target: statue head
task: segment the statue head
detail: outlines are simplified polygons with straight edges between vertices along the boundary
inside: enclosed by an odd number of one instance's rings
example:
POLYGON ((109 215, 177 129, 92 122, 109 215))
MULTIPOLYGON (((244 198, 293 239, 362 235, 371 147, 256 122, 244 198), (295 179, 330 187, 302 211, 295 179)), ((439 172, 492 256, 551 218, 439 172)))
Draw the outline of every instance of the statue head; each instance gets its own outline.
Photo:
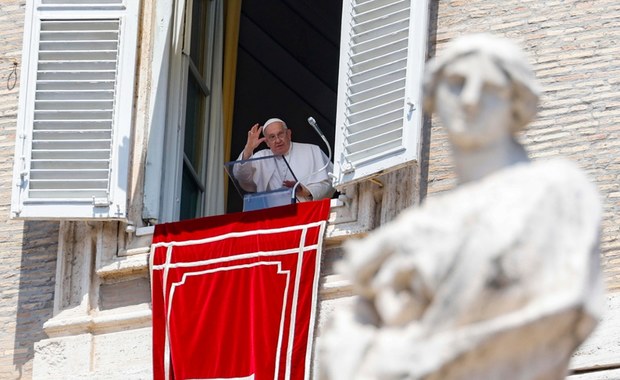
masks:
POLYGON ((461 149, 475 149, 497 139, 507 136, 511 137, 526 126, 535 116, 539 97, 539 92, 536 80, 532 70, 520 48, 507 40, 484 34, 475 34, 457 38, 450 42, 439 56, 428 62, 424 80, 424 107, 427 112, 437 112, 448 131, 451 141, 461 149))

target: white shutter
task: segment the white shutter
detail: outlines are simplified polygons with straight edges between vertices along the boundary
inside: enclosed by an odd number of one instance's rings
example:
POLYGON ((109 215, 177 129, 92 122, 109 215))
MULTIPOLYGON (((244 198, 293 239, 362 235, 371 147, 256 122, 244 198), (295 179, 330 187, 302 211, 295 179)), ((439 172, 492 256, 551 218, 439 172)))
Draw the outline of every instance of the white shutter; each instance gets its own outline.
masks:
POLYGON ((428 0, 344 0, 342 30, 337 113, 334 175, 338 186, 400 167, 409 162, 418 160, 422 121, 421 96, 421 80, 425 58, 428 32, 428 0))
POLYGON ((61 219, 100 218, 121 219, 126 217, 129 160, 139 1, 131 0, 39 0, 27 3, 20 97, 18 117, 12 210, 12 216, 22 218, 61 219))

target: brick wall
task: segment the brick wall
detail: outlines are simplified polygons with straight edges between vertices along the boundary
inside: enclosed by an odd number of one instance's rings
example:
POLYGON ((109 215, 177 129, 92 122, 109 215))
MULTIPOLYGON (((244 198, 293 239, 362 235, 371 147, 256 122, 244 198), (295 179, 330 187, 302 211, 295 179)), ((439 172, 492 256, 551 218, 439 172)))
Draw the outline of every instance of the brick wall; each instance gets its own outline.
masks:
POLYGON ((22 68, 21 55, 25 1, 0 0, 0 258, 0 379, 31 379, 33 351, 34 343, 46 337, 41 325, 52 315, 57 243, 58 237, 58 223, 38 222, 22 222, 9 220, 13 160, 20 73, 22 68), (17 65, 17 78, 13 72, 14 61, 17 65))
MULTIPOLYGON (((533 159, 563 156, 576 162, 598 186, 604 206, 602 245, 602 260, 609 290, 620 291, 620 59, 620 4, 617 0, 573 1, 552 0, 548 1, 518 0, 495 1, 475 0, 433 1, 432 10, 430 52, 439 56, 445 43, 456 36, 478 32, 489 32, 515 40, 523 46, 529 56, 543 89, 538 119, 530 125, 521 140, 533 159)), ((427 196, 453 187, 455 183, 448 143, 435 117, 430 125, 428 177, 427 196)))

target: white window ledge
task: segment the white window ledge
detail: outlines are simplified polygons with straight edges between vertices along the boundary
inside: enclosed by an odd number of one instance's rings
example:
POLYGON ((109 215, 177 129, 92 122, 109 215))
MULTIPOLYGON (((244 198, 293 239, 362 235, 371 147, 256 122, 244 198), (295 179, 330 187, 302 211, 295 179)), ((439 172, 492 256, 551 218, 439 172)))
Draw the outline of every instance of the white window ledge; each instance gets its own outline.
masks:
MULTIPOLYGON (((148 255, 150 251, 150 244, 154 230, 154 226, 138 227, 134 232, 138 245, 133 244, 120 252, 111 259, 105 260, 97 269, 97 275, 101 278, 106 279, 123 277, 148 272, 148 255)), ((330 215, 328 227, 326 234, 326 240, 334 239, 337 240, 344 236, 354 235, 356 228, 351 229, 345 226, 346 232, 339 231, 334 226, 339 224, 335 220, 343 221, 342 215, 345 215, 345 224, 356 223, 355 218, 351 218, 350 214, 354 214, 356 210, 351 210, 350 203, 350 198, 343 194, 337 199, 331 199, 330 206, 330 215)), ((320 290, 323 297, 334 298, 350 294, 351 293, 350 284, 337 276, 325 276, 320 290)))
POLYGON ((43 328, 49 337, 73 335, 88 333, 100 333, 124 330, 130 328, 147 327, 151 325, 152 317, 150 305, 145 303, 128 307, 96 312, 95 314, 85 314, 80 307, 73 309, 65 310, 43 324, 43 328))

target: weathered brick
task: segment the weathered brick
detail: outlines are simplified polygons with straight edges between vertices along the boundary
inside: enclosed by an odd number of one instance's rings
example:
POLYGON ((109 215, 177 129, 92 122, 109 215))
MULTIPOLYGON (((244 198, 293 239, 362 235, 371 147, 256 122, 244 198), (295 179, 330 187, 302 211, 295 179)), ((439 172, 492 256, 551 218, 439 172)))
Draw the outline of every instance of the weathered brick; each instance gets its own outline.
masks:
POLYGON ((0 265, 0 378, 7 379, 17 378, 30 379, 31 373, 34 343, 46 337, 41 326, 52 314, 57 239, 58 223, 27 223, 8 220, 12 174, 13 149, 15 141, 15 128, 19 88, 21 76, 21 57, 25 0, 1 0, 0 5, 0 41, 3 47, 0 53, 0 147, 1 169, 0 182, 0 251, 2 258, 0 265), (8 74, 13 66, 13 62, 17 62, 18 81, 13 89, 8 89, 6 85, 8 74))
MULTIPOLYGON (((613 163, 620 155, 620 147, 616 143, 620 129, 620 118, 618 100, 620 96, 620 65, 617 59, 620 54, 618 45, 620 12, 620 4, 614 1, 556 1, 509 2, 485 1, 484 18, 479 11, 475 17, 467 17, 477 8, 479 3, 460 2, 459 7, 447 7, 447 1, 438 1, 436 33, 444 38, 436 40, 440 45, 465 30, 474 32, 487 18, 489 30, 497 30, 500 35, 515 36, 522 42, 533 61, 537 76, 543 85, 544 96, 541 100, 541 112, 522 140, 527 144, 526 148, 535 159, 565 155, 569 156, 588 172, 600 174, 593 177, 605 199, 619 199, 613 183, 620 180, 620 166, 613 163), (514 21, 514 25, 508 25, 506 13, 513 13, 509 16, 514 21), (524 23, 517 20, 522 15, 524 23)), ((615 259, 604 263, 605 272, 617 271, 620 266, 620 244, 606 245, 606 255, 615 259)), ((606 202, 605 225, 619 224, 620 206, 619 202, 606 202)), ((445 155, 450 146, 435 142, 444 139, 445 135, 432 134, 431 157, 445 155)), ((620 237, 615 230, 608 228, 603 241, 618 241, 620 237)), ((451 188, 429 183, 428 195, 451 188)), ((620 289, 620 275, 610 279, 611 289, 620 289)), ((430 161, 428 178, 437 169, 435 161, 430 161)))

